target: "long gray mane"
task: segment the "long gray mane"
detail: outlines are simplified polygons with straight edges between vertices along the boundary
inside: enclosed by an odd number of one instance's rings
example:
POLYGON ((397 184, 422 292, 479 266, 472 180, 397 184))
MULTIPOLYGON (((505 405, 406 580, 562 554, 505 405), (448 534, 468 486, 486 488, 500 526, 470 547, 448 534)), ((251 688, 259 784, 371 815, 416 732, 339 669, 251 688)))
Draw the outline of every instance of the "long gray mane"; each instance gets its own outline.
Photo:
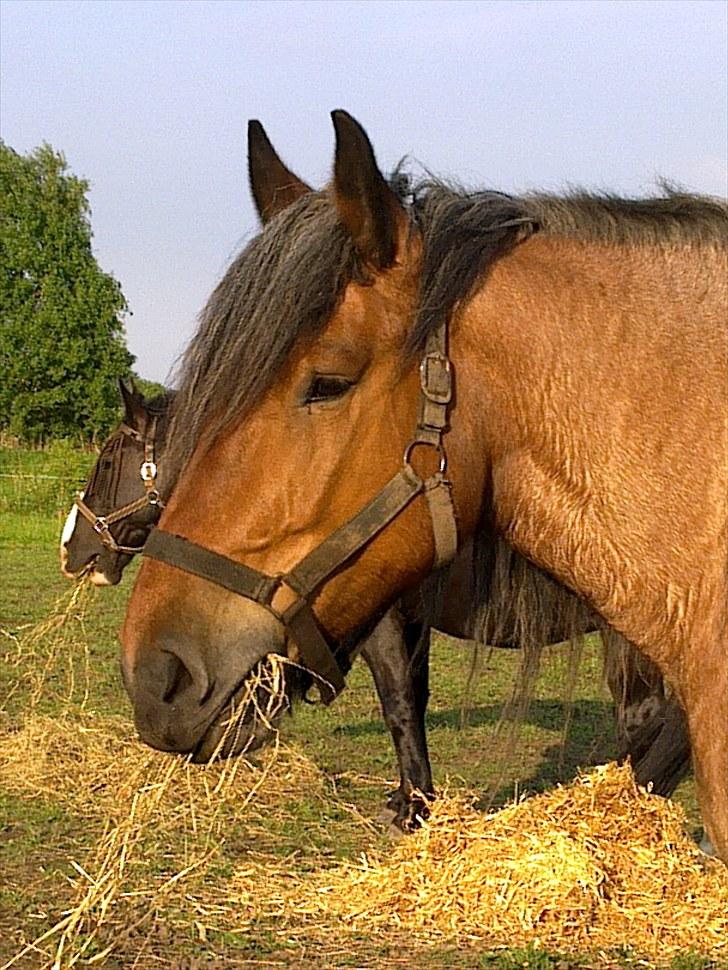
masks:
POLYGON ((726 245, 728 241, 728 201, 717 198, 694 195, 663 183, 663 196, 643 199, 630 199, 607 194, 598 195, 576 190, 564 196, 537 193, 525 196, 524 201, 530 214, 547 234, 590 239, 594 241, 627 245, 691 244, 696 245, 726 245))
MULTIPOLYGON (((366 282, 366 275, 338 218, 331 196, 327 191, 308 194, 270 221, 232 263, 202 311, 199 327, 178 367, 170 466, 179 470, 193 453, 203 431, 209 436, 239 421, 274 381, 298 341, 312 338, 328 323, 349 281, 366 282)), ((424 242, 419 304, 407 345, 411 353, 418 353, 430 332, 484 281, 493 263, 532 231, 624 244, 675 242, 725 245, 728 234, 728 206, 722 201, 667 189, 661 197, 637 200, 580 192, 562 196, 535 194, 518 197, 492 191, 469 193, 433 180, 410 186, 400 174, 392 178, 424 242)))
MULTIPOLYGON (((325 327, 351 280, 367 284, 367 276, 340 221, 329 192, 305 195, 270 221, 232 263, 201 313, 199 328, 181 362, 166 461, 166 484, 169 489, 204 435, 206 440, 241 420, 269 388, 299 342, 311 339, 325 327)), ((529 233, 539 232, 621 244, 725 244, 728 237, 728 208, 725 202, 666 189, 661 197, 638 200, 582 193, 559 196, 540 194, 515 197, 492 191, 468 193, 433 180, 412 187, 398 173, 392 181, 424 242, 419 300, 408 342, 409 353, 418 354, 429 333, 485 280, 492 265, 529 233)), ((501 537, 491 536, 491 542, 478 543, 474 563, 479 594, 474 605, 473 633, 481 639, 512 634, 533 656, 558 628, 564 636, 580 637, 596 620, 584 604, 513 551, 501 537)))

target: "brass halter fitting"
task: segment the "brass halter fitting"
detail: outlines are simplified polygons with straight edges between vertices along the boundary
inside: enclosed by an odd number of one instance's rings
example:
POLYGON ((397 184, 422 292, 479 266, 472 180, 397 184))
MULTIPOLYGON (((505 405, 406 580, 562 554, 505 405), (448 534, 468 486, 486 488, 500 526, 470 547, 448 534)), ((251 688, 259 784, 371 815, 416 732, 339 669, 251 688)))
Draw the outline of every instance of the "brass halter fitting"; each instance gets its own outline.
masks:
POLYGON ((151 487, 157 476, 157 465, 152 461, 146 461, 145 459, 140 468, 140 476, 146 487, 151 487))

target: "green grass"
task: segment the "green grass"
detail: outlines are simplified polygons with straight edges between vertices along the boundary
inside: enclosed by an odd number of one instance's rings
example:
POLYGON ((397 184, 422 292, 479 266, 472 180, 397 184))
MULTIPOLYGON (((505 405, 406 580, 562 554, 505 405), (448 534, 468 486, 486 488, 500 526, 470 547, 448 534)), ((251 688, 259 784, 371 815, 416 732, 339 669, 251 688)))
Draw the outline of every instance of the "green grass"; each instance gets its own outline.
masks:
MULTIPOLYGON (((230 826, 225 854, 214 862, 220 877, 247 853, 267 853, 271 859, 289 860, 293 870, 301 874, 332 860, 355 859, 373 837, 355 823, 347 805, 373 819, 382 807, 386 790, 380 779, 395 779, 395 761, 368 671, 360 662, 352 673, 348 689, 331 709, 303 706, 282 729, 327 775, 325 794, 304 791, 283 797, 273 816, 253 831, 242 824, 230 826)), ((10 732, 20 726, 29 698, 22 688, 7 696, 18 678, 17 637, 44 617, 69 586, 58 571, 58 534, 74 489, 94 458, 64 446, 48 451, 0 450, 0 469, 15 478, 0 478, 0 730, 10 732)), ((274 922, 261 922, 244 935, 220 933, 202 944, 191 925, 189 932, 171 931, 159 919, 147 944, 152 968, 267 966, 478 968, 490 970, 556 970, 596 966, 595 958, 550 954, 534 949, 492 953, 450 947, 394 944, 368 936, 347 937, 346 947, 335 958, 314 941, 282 940, 274 922)), ((89 820, 76 817, 50 796, 30 799, 5 794, 0 799, 0 963, 13 955, 19 934, 31 938, 52 923, 70 901, 70 858, 81 858, 98 833, 89 820)), ((518 656, 505 650, 488 655, 466 712, 462 708, 471 647, 437 636, 432 649, 432 696, 427 723, 436 784, 464 784, 479 791, 496 781, 503 767, 497 763, 494 735, 502 703, 515 675, 518 656)), ((516 791, 539 791, 573 776, 576 768, 609 760, 614 754, 610 702, 601 684, 599 654, 594 644, 586 653, 575 695, 570 734, 562 747, 564 660, 554 649, 528 714, 516 755, 503 771, 498 797, 505 800, 516 791)), ((130 709, 118 675, 118 632, 136 567, 129 568, 121 586, 96 592, 85 624, 93 679, 86 709, 129 719, 130 709)), ((51 679, 36 711, 53 715, 64 709, 61 673, 57 684, 51 679)), ((705 970, 718 964, 687 954, 673 961, 673 970, 705 970)), ((677 792, 695 827, 699 826, 691 781, 677 792)), ((625 951, 598 966, 637 967, 625 951)), ((131 950, 106 961, 107 968, 132 966, 131 950)), ((39 966, 35 955, 24 966, 39 966)))
POLYGON ((52 516, 66 515, 71 505, 74 492, 82 488, 97 454, 91 450, 82 450, 69 442, 59 441, 44 449, 15 448, 0 446, 0 514, 13 513, 52 516))

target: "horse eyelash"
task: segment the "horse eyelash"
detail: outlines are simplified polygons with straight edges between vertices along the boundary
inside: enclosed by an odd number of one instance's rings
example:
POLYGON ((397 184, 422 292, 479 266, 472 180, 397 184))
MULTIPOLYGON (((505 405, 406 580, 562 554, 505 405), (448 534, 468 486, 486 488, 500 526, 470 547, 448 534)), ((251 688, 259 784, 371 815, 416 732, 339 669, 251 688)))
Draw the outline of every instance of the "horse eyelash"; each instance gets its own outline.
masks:
POLYGON ((344 378, 326 375, 316 375, 312 380, 306 393, 304 403, 310 411, 311 404, 321 403, 336 400, 343 396, 355 383, 344 378), (328 384, 336 386, 336 392, 329 394, 320 392, 316 395, 316 389, 318 384, 328 384))

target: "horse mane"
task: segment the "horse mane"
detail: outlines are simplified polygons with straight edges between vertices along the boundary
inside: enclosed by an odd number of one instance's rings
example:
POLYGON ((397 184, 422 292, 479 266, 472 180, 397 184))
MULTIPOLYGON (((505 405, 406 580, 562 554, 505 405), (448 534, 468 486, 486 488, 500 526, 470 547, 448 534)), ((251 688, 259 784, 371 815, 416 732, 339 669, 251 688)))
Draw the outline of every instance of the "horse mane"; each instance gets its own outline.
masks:
POLYGON ((728 242, 728 200, 691 194, 667 183, 661 182, 662 195, 650 198, 631 199, 609 194, 594 194, 575 189, 563 196, 536 193, 525 196, 524 201, 530 215, 539 225, 543 233, 625 245, 655 245, 684 244, 725 246, 728 242))
MULTIPOLYGON (((338 217, 331 193, 326 191, 307 194, 271 219, 232 262, 201 313, 199 327, 177 368, 175 398, 165 460, 165 491, 169 491, 204 436, 205 443, 244 418, 273 383, 298 343, 311 339, 325 327, 350 282, 370 282, 338 217)), ((574 191, 562 196, 538 193, 517 197, 494 191, 469 192, 432 179, 415 184, 396 171, 391 182, 423 242, 418 305, 406 347, 413 356, 421 352, 428 335, 486 280, 491 266, 533 232, 622 245, 725 245, 728 234, 728 205, 720 200, 696 196, 662 185, 663 195, 648 199, 631 199, 574 191)), ((470 620, 471 635, 482 642, 510 639, 524 647, 521 699, 531 691, 542 646, 557 637, 570 640, 575 650, 586 631, 605 625, 586 603, 516 552, 484 519, 477 535, 473 563, 476 588, 470 620)))

